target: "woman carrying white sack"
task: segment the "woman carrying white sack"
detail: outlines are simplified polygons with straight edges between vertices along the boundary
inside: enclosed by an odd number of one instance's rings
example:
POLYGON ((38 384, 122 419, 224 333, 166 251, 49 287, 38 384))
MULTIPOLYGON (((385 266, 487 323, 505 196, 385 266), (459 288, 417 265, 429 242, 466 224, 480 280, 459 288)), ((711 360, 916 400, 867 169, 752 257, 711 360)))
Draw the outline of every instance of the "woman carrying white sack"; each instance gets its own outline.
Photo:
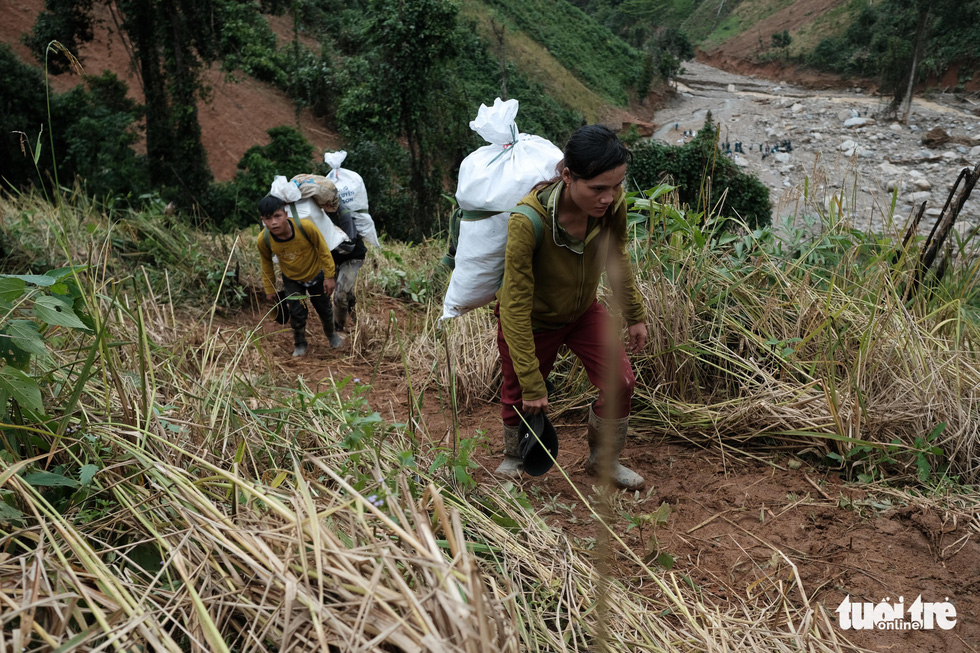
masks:
POLYGON ((365 241, 380 248, 380 244, 372 217, 368 212, 369 205, 366 189, 362 178, 358 173, 340 167, 348 153, 344 150, 335 152, 325 152, 324 161, 331 169, 327 176, 337 188, 341 204, 341 209, 350 216, 357 234, 352 238, 354 246, 350 252, 344 253, 335 252, 334 259, 337 266, 337 288, 334 295, 334 311, 335 321, 339 330, 343 330, 348 318, 355 319, 355 296, 354 291, 357 275, 366 257, 365 241))

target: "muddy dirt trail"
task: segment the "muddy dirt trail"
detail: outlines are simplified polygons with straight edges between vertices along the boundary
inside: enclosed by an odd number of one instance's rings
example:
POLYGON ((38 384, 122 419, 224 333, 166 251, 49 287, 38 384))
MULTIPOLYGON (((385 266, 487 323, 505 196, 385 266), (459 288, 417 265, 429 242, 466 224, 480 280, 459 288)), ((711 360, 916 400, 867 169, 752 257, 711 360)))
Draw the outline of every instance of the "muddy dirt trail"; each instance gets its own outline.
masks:
MULTIPOLYGON (((812 466, 791 452, 743 451, 727 447, 703 447, 635 431, 624 453, 625 462, 648 480, 643 492, 616 494, 614 528, 640 557, 651 552, 652 536, 673 559, 677 582, 691 582, 705 603, 736 612, 742 604, 778 606, 783 591, 797 604, 825 611, 841 638, 873 651, 980 651, 980 516, 943 509, 935 498, 914 500, 906 494, 845 483, 837 472, 812 466), (912 602, 920 595, 923 602, 951 603, 958 618, 952 630, 859 630, 841 628, 836 611, 847 596, 853 603, 912 602), (667 524, 654 530, 641 522, 664 501, 671 507, 667 524)), ((309 355, 293 359, 290 334, 267 322, 262 326, 264 347, 289 378, 300 378, 323 391, 335 380, 349 377, 370 385, 369 403, 386 420, 405 422, 412 413, 408 379, 401 361, 378 362, 379 353, 362 351, 356 342, 366 336, 355 326, 342 350, 330 350, 321 333, 311 333, 309 355)), ((525 476, 521 484, 539 515, 582 550, 594 550, 598 532, 588 507, 595 499, 594 479, 582 469, 587 453, 584 413, 572 410, 555 419, 560 441, 558 461, 568 478, 555 468, 539 478, 525 476)), ((491 475, 501 456, 499 403, 489 397, 459 415, 460 437, 485 439, 475 459, 482 466, 475 475, 481 487, 500 482, 491 475)), ((424 393, 421 415, 415 414, 432 440, 450 446, 454 420, 436 388, 424 393)), ((612 552, 612 568, 620 581, 652 596, 658 593, 622 552, 612 552)), ((388 297, 365 297, 375 325, 392 311, 405 315, 405 305, 388 297)), ((417 390, 431 372, 411 371, 412 386, 417 390)), ((780 609, 769 609, 775 629, 786 628, 780 609)), ((262 317, 243 314, 240 319, 257 325, 262 317)))

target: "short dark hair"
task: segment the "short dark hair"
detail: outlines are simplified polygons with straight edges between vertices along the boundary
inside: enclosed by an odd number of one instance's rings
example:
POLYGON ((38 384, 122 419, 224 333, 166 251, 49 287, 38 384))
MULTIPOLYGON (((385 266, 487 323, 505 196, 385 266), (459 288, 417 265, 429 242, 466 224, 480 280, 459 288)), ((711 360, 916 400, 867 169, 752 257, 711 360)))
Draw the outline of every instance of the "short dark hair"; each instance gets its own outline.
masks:
POLYGON ((264 217, 270 216, 277 211, 284 208, 285 202, 279 198, 271 195, 267 195, 258 202, 258 210, 261 216, 264 217))
POLYGON ((574 132, 565 145, 563 166, 569 169, 573 177, 586 180, 630 162, 633 154, 618 138, 615 132, 606 126, 595 124, 581 127, 574 132))

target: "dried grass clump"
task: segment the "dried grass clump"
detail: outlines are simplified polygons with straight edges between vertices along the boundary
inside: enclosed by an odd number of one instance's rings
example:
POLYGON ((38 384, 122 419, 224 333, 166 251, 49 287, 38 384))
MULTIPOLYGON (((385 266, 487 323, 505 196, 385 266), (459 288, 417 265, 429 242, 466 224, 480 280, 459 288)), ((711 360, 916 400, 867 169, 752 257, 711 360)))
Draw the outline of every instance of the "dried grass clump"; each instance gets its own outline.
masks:
MULTIPOLYGON (((425 473, 433 452, 404 432, 378 426, 367 405, 343 401, 335 391, 313 392, 301 385, 291 391, 257 383, 266 364, 254 351, 248 331, 193 333, 162 348, 150 346, 149 333, 168 333, 169 326, 146 319, 143 326, 103 303, 118 357, 103 358, 90 381, 70 435, 51 440, 52 469, 74 470, 82 461, 98 467, 88 487, 64 495, 31 483, 28 473, 39 461, 27 458, 0 472, 0 488, 25 515, 0 527, 0 646, 38 650, 46 648, 269 651, 312 650, 439 651, 594 650, 601 640, 609 651, 731 651, 848 650, 804 608, 787 596, 778 606, 745 606, 747 616, 722 613, 700 602, 671 576, 648 568, 612 536, 608 555, 627 555, 658 590, 650 599, 596 571, 594 553, 581 550, 522 506, 507 487, 491 486, 469 496, 455 493, 425 473), (159 394, 133 383, 113 383, 113 377, 151 377, 159 394), (132 373, 142 350, 150 357, 141 373, 132 373), (418 456, 416 467, 406 463, 406 451, 418 456)), ((166 314, 144 305, 147 315, 166 314)))
POLYGON ((858 292, 846 276, 830 287, 785 273, 782 261, 760 255, 751 275, 733 280, 722 257, 706 258, 691 266, 684 287, 698 289, 690 293, 664 281, 644 282, 652 344, 647 355, 633 358, 639 377, 658 380, 641 386, 633 422, 641 429, 678 434, 693 440, 742 445, 752 441, 845 455, 857 445, 894 446, 906 454, 924 449, 924 439, 941 423, 945 430, 929 445, 942 447, 954 473, 971 482, 980 471, 977 406, 980 401, 980 365, 969 344, 977 339, 977 326, 951 305, 929 306, 923 301, 903 305, 891 268, 873 265, 862 270, 861 284, 872 291, 858 292))

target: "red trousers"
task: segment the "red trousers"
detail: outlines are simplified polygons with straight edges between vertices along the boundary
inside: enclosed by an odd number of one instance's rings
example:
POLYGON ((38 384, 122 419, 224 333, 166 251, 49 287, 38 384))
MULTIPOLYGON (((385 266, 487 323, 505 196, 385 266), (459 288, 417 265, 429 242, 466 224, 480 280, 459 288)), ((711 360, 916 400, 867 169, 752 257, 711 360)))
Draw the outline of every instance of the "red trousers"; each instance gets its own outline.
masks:
MULTIPOLYGON (((552 369, 560 347, 563 343, 580 359, 592 384, 599 389, 598 398, 593 405, 594 411, 599 418, 615 419, 628 416, 635 384, 635 378, 628 358, 622 344, 617 344, 617 350, 613 361, 607 360, 605 335, 611 321, 606 310, 597 300, 576 322, 559 329, 537 331, 533 335, 540 372, 546 378, 552 369), (605 388, 610 377, 610 364, 619 365, 615 377, 619 387, 605 388), (617 405, 605 406, 606 394, 617 398, 617 405)), ((501 357, 502 376, 501 401, 503 422, 514 427, 521 422, 518 416, 522 406, 522 388, 513 367, 511 357, 500 326, 498 305, 495 311, 498 315, 497 342, 501 357)))

